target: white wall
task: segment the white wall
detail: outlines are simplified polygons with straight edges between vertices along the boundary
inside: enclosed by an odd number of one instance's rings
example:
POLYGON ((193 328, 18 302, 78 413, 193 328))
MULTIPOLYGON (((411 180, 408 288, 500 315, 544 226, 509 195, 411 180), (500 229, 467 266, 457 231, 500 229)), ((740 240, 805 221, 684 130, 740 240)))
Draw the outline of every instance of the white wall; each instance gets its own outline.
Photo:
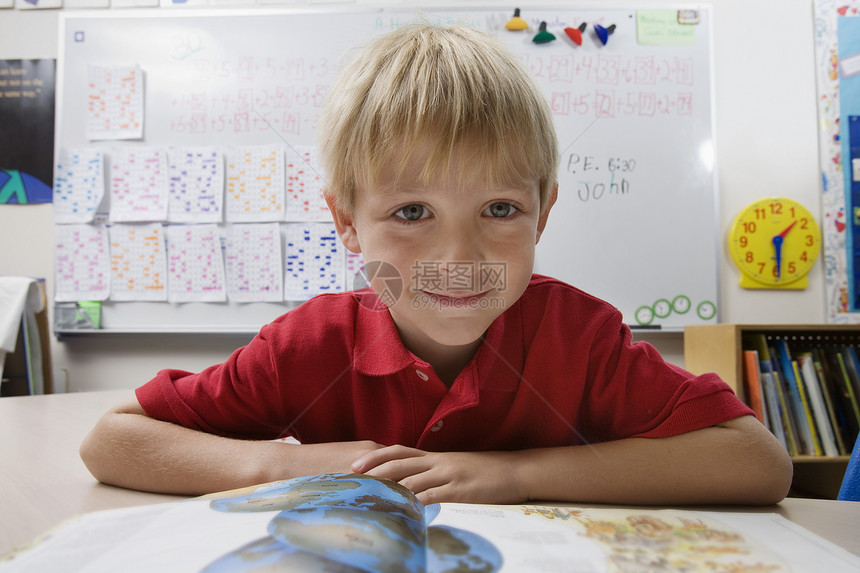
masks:
MULTIPOLYGON (((820 190, 818 170, 812 0, 713 0, 717 162, 720 200, 720 229, 723 240, 735 212, 756 198, 777 194, 798 200, 820 216, 820 190)), ((68 371, 70 391, 135 387, 146 381, 158 368, 169 367, 195 371, 222 360, 234 349, 247 341, 247 337, 215 335, 99 335, 54 341, 52 350, 55 369, 68 371)), ((808 289, 799 292, 745 291, 737 286, 738 273, 725 256, 722 260, 720 289, 722 321, 754 323, 816 323, 825 321, 823 269, 819 262, 812 272, 808 289)), ((52 205, 0 206, 0 274, 47 277, 53 289, 52 205)), ((0 59, 56 58, 58 11, 31 11, 0 10, 0 59)), ((683 342, 680 334, 653 334, 643 337, 656 346, 668 360, 683 366, 683 342)), ((656 1, 630 0, 605 2, 600 5, 652 6, 656 1)), ((421 1, 408 1, 407 5, 422 5, 421 1)), ((481 4, 499 6, 498 0, 481 4)), ((539 3, 543 6, 553 3, 549 0, 539 3)))

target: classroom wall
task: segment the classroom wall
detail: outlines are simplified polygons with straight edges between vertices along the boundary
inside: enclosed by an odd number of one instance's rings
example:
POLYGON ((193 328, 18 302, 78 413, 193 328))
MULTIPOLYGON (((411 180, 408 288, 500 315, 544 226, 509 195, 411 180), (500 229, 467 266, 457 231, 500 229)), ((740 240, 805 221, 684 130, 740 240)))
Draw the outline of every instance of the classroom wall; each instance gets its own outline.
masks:
MULTIPOLYGON (((800 201, 821 216, 817 142, 812 0, 713 0, 716 139, 721 240, 725 239, 733 214, 756 198, 777 194, 800 201)), ((133 388, 146 381, 158 368, 171 367, 195 371, 226 358, 232 350, 248 341, 244 335, 96 335, 53 340, 52 351, 55 371, 67 377, 68 391, 133 388)), ((745 291, 737 286, 738 273, 724 253, 721 259, 720 305, 722 322, 769 323, 817 323, 825 321, 823 266, 817 263, 805 292, 745 291)), ((53 285, 52 205, 10 206, 0 205, 0 274, 47 277, 50 295, 53 285)), ((56 58, 58 10, 0 10, 0 59, 56 58)), ((638 337, 654 344, 670 362, 683 366, 683 339, 680 333, 661 333, 638 337)), ((658 5, 652 0, 601 1, 601 5, 644 7, 658 5)), ((499 0, 472 4, 499 6, 499 0)), ((540 6, 554 5, 553 0, 545 0, 540 6)), ((422 5, 409 0, 402 5, 422 5)))

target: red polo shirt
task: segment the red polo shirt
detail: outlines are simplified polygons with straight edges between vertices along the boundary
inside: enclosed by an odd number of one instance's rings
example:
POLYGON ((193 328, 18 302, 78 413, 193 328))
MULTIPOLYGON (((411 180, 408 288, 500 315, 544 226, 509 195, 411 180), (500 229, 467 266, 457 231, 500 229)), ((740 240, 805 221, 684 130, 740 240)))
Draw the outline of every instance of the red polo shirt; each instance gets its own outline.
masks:
POLYGON ((220 435, 250 439, 270 439, 292 435, 304 444, 365 439, 388 445, 401 444, 432 451, 503 450, 570 445, 632 437, 663 437, 706 427, 752 413, 715 374, 696 376, 663 361, 655 349, 644 342, 633 343, 619 311, 606 303, 558 280, 535 275, 523 296, 491 325, 475 356, 448 390, 428 364, 404 348, 389 312, 363 306, 354 293, 320 295, 264 326, 248 346, 235 351, 226 362, 196 374, 166 369, 137 391, 138 400, 149 416, 220 435))

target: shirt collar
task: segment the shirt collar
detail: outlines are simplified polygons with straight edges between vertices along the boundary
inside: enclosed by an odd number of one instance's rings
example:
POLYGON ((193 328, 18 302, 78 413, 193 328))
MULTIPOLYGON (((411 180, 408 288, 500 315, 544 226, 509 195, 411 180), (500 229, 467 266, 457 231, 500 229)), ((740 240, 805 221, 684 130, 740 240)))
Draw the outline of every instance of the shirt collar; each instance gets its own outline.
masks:
MULTIPOLYGON (((359 296, 355 328, 354 369, 362 374, 372 376, 387 376, 415 366, 425 367, 429 365, 405 348, 389 311, 380 305, 375 295, 366 293, 359 296)), ((498 390, 514 390, 518 385, 524 365, 522 306, 518 301, 491 324, 473 362, 465 368, 476 367, 480 387, 488 387, 498 390)))

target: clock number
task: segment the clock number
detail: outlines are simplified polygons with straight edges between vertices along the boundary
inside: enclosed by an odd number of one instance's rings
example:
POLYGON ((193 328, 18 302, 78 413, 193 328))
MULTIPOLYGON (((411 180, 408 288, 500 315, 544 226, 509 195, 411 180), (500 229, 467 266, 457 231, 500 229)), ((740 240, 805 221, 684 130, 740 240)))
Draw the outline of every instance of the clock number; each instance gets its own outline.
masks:
POLYGON ((806 262, 808 261, 807 251, 803 251, 799 257, 800 260, 805 263, 806 262))
POLYGON ((813 246, 815 242, 814 237, 810 234, 811 235, 806 235, 806 239, 805 244, 808 248, 813 246))
POLYGON ((758 274, 764 274, 765 269, 766 267, 766 263, 762 262, 763 263, 758 263, 758 265, 759 269, 758 274))
POLYGON ((797 270, 795 261, 790 261, 787 265, 787 272, 790 274, 796 274, 797 270))
POLYGON ((745 254, 745 262, 750 263, 754 262, 754 255, 752 251, 747 251, 745 254))
POLYGON ((748 238, 745 236, 741 236, 739 239, 739 243, 741 247, 742 248, 746 248, 748 244, 748 238))
POLYGON ((762 208, 756 208, 755 211, 755 218, 758 220, 767 218, 766 210, 762 208))
POLYGON ((743 224, 744 232, 748 234, 752 234, 756 232, 756 226, 755 222, 750 221, 752 222, 744 222, 743 224))
POLYGON ((771 211, 774 215, 781 215, 782 213, 782 207, 783 207, 782 203, 776 202, 777 203, 770 203, 771 211))
POLYGON ((804 230, 807 230, 808 228, 808 219, 806 218, 801 218, 800 221, 800 228, 804 230))

